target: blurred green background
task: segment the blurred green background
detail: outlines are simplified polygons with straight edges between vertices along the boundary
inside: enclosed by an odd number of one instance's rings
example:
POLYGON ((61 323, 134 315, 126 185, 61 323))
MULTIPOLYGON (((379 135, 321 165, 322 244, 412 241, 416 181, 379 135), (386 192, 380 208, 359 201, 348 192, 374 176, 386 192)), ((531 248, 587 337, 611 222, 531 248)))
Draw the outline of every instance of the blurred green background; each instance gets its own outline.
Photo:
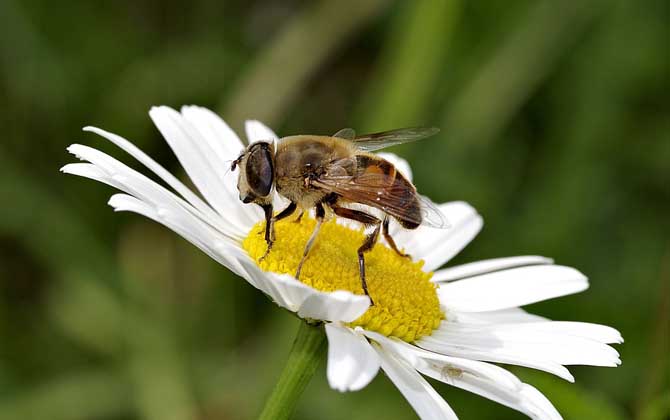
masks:
MULTIPOLYGON (((298 321, 173 233, 134 214, 114 214, 105 203, 113 190, 91 181, 58 174, 59 167, 74 160, 64 148, 75 141, 101 148, 138 168, 137 164, 101 139, 79 131, 83 125, 95 125, 126 136, 175 173, 184 174, 146 114, 151 105, 199 104, 214 109, 237 130, 245 118, 260 118, 280 134, 331 133, 349 125, 361 132, 413 125, 436 125, 443 129, 437 138, 393 149, 413 163, 417 187, 437 201, 467 200, 480 211, 486 221, 483 232, 454 262, 533 253, 554 257, 558 263, 578 267, 592 280, 588 292, 531 306, 532 311, 552 318, 603 323, 619 328, 627 341, 618 347, 624 364, 618 369, 575 367, 576 384, 525 369, 511 370, 540 388, 568 419, 667 419, 670 414, 669 366, 670 304, 670 17, 668 1, 341 1, 90 1, 0 0, 0 285, 0 419, 254 419, 284 364, 298 321)), ((411 408, 382 373, 362 392, 343 394, 328 389, 323 365, 300 402, 296 419, 414 419, 411 408)), ((463 419, 521 419, 523 415, 476 396, 435 382, 436 387, 463 419)))

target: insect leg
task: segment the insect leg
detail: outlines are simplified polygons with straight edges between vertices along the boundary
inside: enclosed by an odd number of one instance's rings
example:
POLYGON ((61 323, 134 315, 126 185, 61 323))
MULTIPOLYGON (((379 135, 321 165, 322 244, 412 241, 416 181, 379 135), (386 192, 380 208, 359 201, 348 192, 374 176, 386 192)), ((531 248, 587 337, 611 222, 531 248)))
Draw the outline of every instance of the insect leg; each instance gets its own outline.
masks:
POLYGON ((294 202, 290 202, 290 204, 283 210, 275 216, 274 216, 273 220, 274 222, 279 221, 287 217, 288 217, 294 213, 298 205, 294 202))
POLYGON ((266 222, 265 231, 265 240, 267 244, 267 248, 264 254, 260 259, 260 262, 264 260, 271 250, 275 237, 274 238, 273 208, 272 204, 263 204, 265 205, 260 205, 263 209, 266 222))
POLYGON ((274 217, 272 215, 273 211, 273 207, 271 204, 265 205, 261 205, 264 211, 266 221, 265 238, 267 244, 267 248, 260 261, 264 260, 271 250, 275 239, 274 226, 275 222, 287 217, 291 215, 295 210, 297 206, 295 202, 291 202, 287 207, 274 217))
POLYGON ((381 220, 362 211, 342 207, 332 206, 331 207, 334 213, 338 216, 360 222, 367 226, 374 226, 374 230, 367 235, 363 244, 359 247, 358 252, 359 272, 364 293, 369 297, 372 305, 375 305, 369 294, 366 281, 365 266, 365 261, 364 254, 372 249, 377 242, 380 230, 381 220))
POLYGON ((391 236, 389 232, 389 218, 385 217, 382 224, 382 229, 383 235, 389 245, 398 255, 402 257, 411 258, 411 256, 399 250, 395 242, 391 236))
POLYGON ((321 203, 317 203, 315 208, 316 218, 316 225, 307 243, 301 260, 298 266, 295 277, 299 279, 302 267, 317 236, 322 224, 323 220, 325 216, 325 209, 321 203))

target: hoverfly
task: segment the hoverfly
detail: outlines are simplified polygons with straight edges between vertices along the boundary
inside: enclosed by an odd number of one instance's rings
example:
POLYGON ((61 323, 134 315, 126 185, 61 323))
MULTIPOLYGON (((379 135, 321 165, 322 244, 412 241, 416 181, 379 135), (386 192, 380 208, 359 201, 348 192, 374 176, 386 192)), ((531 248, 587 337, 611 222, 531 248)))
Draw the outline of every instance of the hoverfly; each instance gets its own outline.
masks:
POLYGON ((255 203, 263 209, 266 221, 265 238, 268 247, 263 258, 271 251, 274 240, 274 223, 291 215, 298 209, 303 212, 315 208, 316 225, 306 245, 295 276, 299 278, 301 269, 318 234, 327 213, 362 223, 367 228, 365 240, 358 249, 359 272, 363 290, 369 297, 365 273, 365 253, 371 250, 379 238, 380 230, 391 248, 401 256, 408 256, 399 250, 389 232, 389 218, 395 218, 404 229, 415 229, 422 224, 438 228, 447 228, 447 223, 441 211, 429 200, 419 195, 413 184, 388 161, 370 152, 398 144, 416 141, 436 134, 439 130, 435 128, 407 128, 358 136, 349 128, 338 131, 334 136, 298 135, 281 138, 274 144, 270 142, 256 142, 249 145, 231 165, 231 171, 240 168, 238 187, 240 200, 245 203, 255 203), (282 196, 289 200, 290 204, 276 215, 273 215, 273 193, 275 189, 282 196), (381 218, 359 208, 361 204, 377 210, 381 218))

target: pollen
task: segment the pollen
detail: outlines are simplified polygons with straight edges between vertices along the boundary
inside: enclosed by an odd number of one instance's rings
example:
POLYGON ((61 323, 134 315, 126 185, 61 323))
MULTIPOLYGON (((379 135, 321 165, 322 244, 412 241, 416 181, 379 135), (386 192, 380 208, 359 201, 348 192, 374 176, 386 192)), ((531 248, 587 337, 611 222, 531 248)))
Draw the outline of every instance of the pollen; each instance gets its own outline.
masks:
MULTIPOLYGON (((365 255, 366 281, 370 295, 374 302, 362 316, 350 323, 351 327, 359 326, 365 329, 411 342, 432 333, 444 317, 440 307, 435 284, 429 281, 433 273, 422 271, 423 261, 415 262, 398 254, 379 241, 372 250, 365 255)), ((356 294, 364 294, 359 274, 357 250, 364 240, 363 230, 352 230, 331 220, 324 223, 301 271, 300 281, 316 289, 327 292, 338 290, 346 290, 356 294)), ((275 224, 275 240, 271 252, 261 261, 267 247, 264 238, 265 222, 260 222, 254 226, 243 242, 243 247, 263 270, 294 275, 309 237, 317 222, 309 217, 303 217, 301 221, 285 219, 275 224)))

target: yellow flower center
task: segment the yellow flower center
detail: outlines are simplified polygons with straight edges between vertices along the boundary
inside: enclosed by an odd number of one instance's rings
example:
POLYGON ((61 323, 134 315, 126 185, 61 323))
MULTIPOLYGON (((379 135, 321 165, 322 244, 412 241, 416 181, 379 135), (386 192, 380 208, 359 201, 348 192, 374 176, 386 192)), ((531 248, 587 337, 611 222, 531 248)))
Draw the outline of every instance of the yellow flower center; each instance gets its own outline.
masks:
MULTIPOLYGON (((430 282, 432 274, 422 271, 423 261, 414 262, 399 255, 379 242, 371 251, 365 254, 366 280, 369 292, 374 303, 361 317, 350 323, 351 327, 360 326, 366 329, 411 342, 423 336, 430 335, 444 317, 439 305, 435 284, 430 282)), ((332 220, 324 223, 301 271, 300 281, 316 289, 327 292, 345 290, 358 294, 363 294, 358 265, 357 249, 364 241, 363 231, 349 229, 332 220)), ((294 275, 303 253, 305 245, 315 226, 315 220, 305 216, 301 222, 285 219, 275 224, 276 240, 270 253, 260 262, 266 250, 264 236, 265 222, 260 222, 254 226, 243 242, 243 247, 263 270, 294 275)))

